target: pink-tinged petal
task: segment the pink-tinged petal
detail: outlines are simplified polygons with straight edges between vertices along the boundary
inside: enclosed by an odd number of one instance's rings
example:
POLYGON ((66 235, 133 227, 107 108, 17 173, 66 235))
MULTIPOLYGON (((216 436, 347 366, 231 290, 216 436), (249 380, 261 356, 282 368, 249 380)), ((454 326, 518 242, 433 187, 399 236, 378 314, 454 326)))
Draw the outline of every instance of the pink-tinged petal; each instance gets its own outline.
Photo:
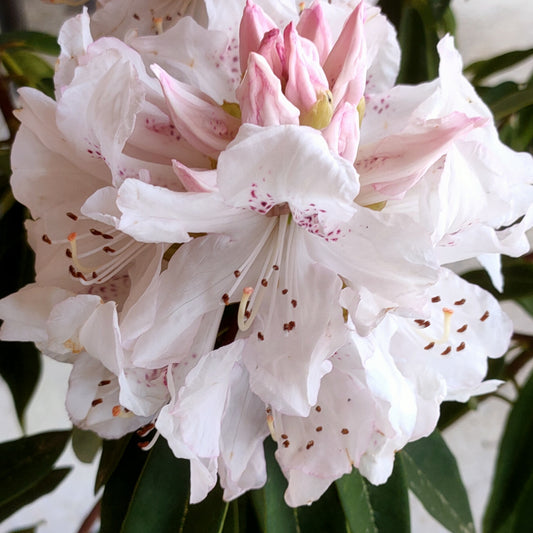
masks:
POLYGON ((140 37, 132 40, 128 43, 141 54, 146 64, 156 63, 172 76, 198 89, 220 104, 225 100, 232 101, 234 91, 240 81, 240 70, 237 43, 224 32, 209 30, 201 26, 190 17, 184 17, 177 24, 161 35, 140 37))
POLYGON ((349 100, 352 104, 357 105, 364 92, 366 80, 366 46, 363 29, 364 25, 365 5, 362 0, 346 21, 341 33, 324 64, 324 68, 333 96, 333 102, 336 107, 346 96, 347 89, 350 81, 356 85, 350 89, 349 100))
POLYGON ((73 423, 82 429, 90 429, 105 439, 116 439, 135 430, 151 421, 152 417, 139 417, 120 406, 119 399, 119 384, 116 376, 112 373, 97 360, 82 352, 75 361, 69 380, 69 386, 66 399, 66 406, 69 416, 73 423))
POLYGON ((173 159, 172 164, 173 169, 183 185, 188 192, 213 192, 217 190, 217 186, 216 182, 217 174, 216 170, 195 170, 188 167, 181 163, 180 161, 173 159))
MULTIPOLYGON (((134 130, 127 143, 126 149, 129 156, 145 162, 149 161, 168 166, 169 159, 177 159, 186 165, 196 168, 210 168, 211 162, 208 156, 193 147, 181 134, 173 123, 170 117, 157 106, 149 102, 144 102, 137 116, 134 130)), ((161 107, 166 108, 165 103, 161 107)))
POLYGON ((236 93, 241 109, 241 118, 244 123, 250 123, 262 126, 270 126, 284 124, 298 124, 300 112, 283 94, 280 80, 274 74, 263 56, 253 53, 249 55, 248 64, 244 78, 236 93))
POLYGON ((153 64, 152 69, 160 81, 174 124, 192 146, 211 157, 216 159, 220 153, 235 136, 240 126, 240 121, 227 113, 210 98, 196 90, 174 79, 158 66, 153 64))
POLYGON ((502 356, 508 348, 513 327, 510 320, 501 309, 495 298, 479 287, 468 283, 452 272, 443 268, 438 282, 427 291, 429 314, 413 318, 397 318, 399 328, 391 343, 391 352, 402 373, 417 383, 422 383, 417 376, 421 368, 427 368, 445 382, 446 399, 458 401, 466 401, 483 380, 487 370, 487 357, 493 358, 502 356))
POLYGON ((118 322, 118 316, 115 302, 109 302, 98 306, 85 322, 80 329, 79 338, 80 343, 88 354, 97 359, 107 368, 117 376, 119 373, 119 366, 122 362, 122 354, 121 337, 118 322))
POLYGON ((62 88, 71 82, 74 76, 75 69, 78 65, 78 59, 85 54, 89 45, 93 42, 90 29, 90 20, 86 7, 82 13, 67 20, 62 26, 58 38, 58 43, 61 48, 61 52, 55 66, 54 83, 55 87, 62 88))
POLYGON ((191 241, 190 233, 201 233, 205 232, 222 233, 229 231, 255 215, 236 207, 228 206, 219 195, 211 193, 181 193, 150 185, 134 179, 127 179, 118 191, 117 205, 122 214, 118 228, 141 242, 174 243, 191 241))
POLYGON ((286 79, 286 54, 282 35, 279 29, 275 28, 265 34, 258 50, 258 54, 265 58, 276 77, 280 79, 286 79))
POLYGON ((359 288, 367 288, 371 296, 377 294, 379 304, 375 310, 378 315, 380 308, 395 308, 405 306, 411 309, 421 307, 426 303, 425 290, 437 279, 437 266, 433 253, 430 238, 425 228, 415 223, 407 215, 396 215, 390 216, 383 212, 378 212, 361 207, 348 223, 344 235, 336 241, 325 242, 321 239, 308 239, 308 246, 311 254, 314 258, 341 276, 347 285, 359 293, 359 288), (403 240, 399 240, 394 229, 402 227, 403 240))
POLYGON ((163 406, 167 404, 170 398, 167 381, 167 368, 161 369, 147 369, 134 367, 123 370, 119 375, 120 395, 119 394, 120 405, 126 408, 140 416, 155 416, 163 406))
POLYGON ((35 284, 31 284, 0 300, 0 317, 3 321, 0 331, 0 339, 7 341, 29 341, 37 343, 44 343, 48 342, 47 321, 54 306, 72 295, 69 291, 53 287, 40 287, 35 284))
POLYGON ((102 301, 98 296, 90 295, 78 295, 73 297, 67 298, 54 306, 49 315, 47 322, 48 341, 46 349, 46 353, 51 356, 62 361, 71 360, 81 352, 85 350, 84 341, 80 336, 83 328, 94 312, 102 305, 102 301))
POLYGON ((317 49, 320 63, 324 63, 331 49, 332 43, 332 38, 328 22, 325 18, 321 2, 315 2, 308 8, 304 9, 301 14, 296 28, 300 36, 309 40, 314 43, 317 49))
POLYGON ((263 486, 266 480, 266 471, 263 447, 263 441, 269 432, 266 420, 265 405, 249 388, 248 373, 243 367, 240 376, 232 383, 224 415, 220 439, 220 456, 219 473, 221 481, 221 485, 224 489, 224 499, 229 500, 237 497, 245 491, 263 486))
POLYGON ((361 192, 357 200, 360 204, 369 205, 393 197, 400 197, 419 180, 430 167, 434 163, 444 154, 449 145, 459 137, 484 124, 486 119, 478 117, 470 118, 461 113, 453 113, 440 119, 431 119, 424 121, 418 121, 408 126, 402 134, 391 135, 369 145, 361 146, 357 156, 356 167, 361 177, 361 192))
POLYGON ((268 289, 262 289, 265 293, 243 353, 243 360, 250 374, 250 387, 266 404, 279 411, 294 415, 307 416, 309 409, 316 401, 321 379, 331 368, 329 358, 343 343, 347 332, 338 303, 341 287, 340 278, 333 272, 325 268, 310 257, 307 248, 308 233, 291 223, 287 229, 287 239, 292 243, 278 269, 275 283, 267 283, 268 289), (311 292, 309 286, 315 287, 311 292))
MULTIPOLYGON (((237 282, 234 298, 229 299, 228 293, 236 283, 235 271, 241 268, 254 249, 265 230, 266 218, 255 216, 243 223, 247 233, 235 239, 212 235, 196 238, 190 242, 182 245, 175 253, 170 261, 167 269, 159 277, 157 290, 143 299, 143 305, 156 305, 156 311, 151 327, 136 341, 131 359, 135 365, 153 368, 159 368, 176 361, 180 361, 189 353, 200 355, 212 349, 209 345, 210 336, 206 332, 209 328, 214 329, 212 342, 214 343, 220 318, 227 302, 240 300, 242 293, 237 282), (208 343, 207 350, 196 346, 200 341, 208 343)), ((258 267, 251 268, 250 277, 259 277, 258 267)), ((239 277, 239 282, 250 284, 247 275, 239 277)))
POLYGON ((367 52, 367 62, 366 85, 365 94, 380 93, 388 90, 394 86, 399 70, 401 53, 394 26, 390 22, 377 8, 367 7, 367 12, 364 29, 367 52))
POLYGON ((88 64, 78 68, 72 83, 67 87, 58 103, 56 117, 58 128, 84 159, 97 158, 102 159, 112 172, 114 180, 120 181, 120 155, 128 138, 133 131, 137 113, 141 108, 145 90, 139 81, 132 63, 122 60, 117 50, 108 50, 106 53, 96 56, 88 64))
POLYGON ((321 67, 317 49, 312 42, 299 36, 292 23, 287 26, 284 32, 284 40, 286 56, 287 81, 285 89, 285 94, 290 101, 304 113, 310 110, 320 95, 328 90, 328 81, 321 67))
POLYGON ((351 471, 353 467, 358 465, 361 457, 369 446, 373 435, 376 416, 376 402, 365 383, 362 369, 345 372, 335 368, 323 378, 317 403, 311 410, 307 417, 298 417, 274 415, 274 426, 278 444, 276 457, 290 484, 284 496, 287 503, 292 506, 306 505, 317 499, 334 480, 351 471))
POLYGON ((336 229, 340 222, 348 220, 353 214, 355 207, 353 200, 358 191, 358 181, 353 165, 331 152, 320 132, 312 128, 289 125, 262 128, 249 124, 244 124, 234 142, 220 155, 218 167, 218 183, 221 194, 229 204, 263 214, 279 204, 288 203, 295 221, 309 231, 325 236, 336 229))
POLYGON ((248 62, 248 57, 250 53, 258 51, 261 42, 265 33, 276 27, 275 23, 267 16, 261 8, 250 0, 247 0, 241 20, 239 31, 239 48, 241 72, 245 72, 248 62))
POLYGON ((332 151, 353 164, 355 161, 359 145, 360 132, 359 121, 359 114, 357 108, 352 104, 346 102, 337 108, 330 123, 322 132, 323 135, 332 151))
POLYGON ((145 0, 129 0, 125 2, 118 0, 106 0, 101 2, 99 7, 91 17, 91 28, 96 36, 113 35, 121 39, 132 33, 143 35, 152 35, 160 31, 167 32, 182 18, 188 16, 193 17, 201 24, 207 25, 207 16, 204 3, 196 1, 170 0, 153 0, 149 2, 145 0), (156 24, 154 20, 160 20, 160 25, 156 24))

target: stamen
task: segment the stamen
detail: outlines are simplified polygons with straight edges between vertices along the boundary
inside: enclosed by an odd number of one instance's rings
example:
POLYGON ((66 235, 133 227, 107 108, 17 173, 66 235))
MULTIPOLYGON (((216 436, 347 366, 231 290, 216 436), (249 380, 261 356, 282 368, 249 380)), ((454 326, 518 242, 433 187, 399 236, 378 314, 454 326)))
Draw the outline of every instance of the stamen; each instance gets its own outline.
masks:
POLYGON ((120 405, 115 405, 112 409, 112 413, 113 417, 128 418, 135 416, 130 410, 120 405))
POLYGON ((238 326, 241 331, 247 331, 251 326, 255 318, 260 307, 264 292, 264 289, 260 289, 257 296, 250 314, 248 318, 245 315, 247 306, 251 296, 254 291, 253 287, 245 287, 243 290, 243 296, 242 296, 238 311, 238 326))
POLYGON ((269 413, 266 418, 267 423, 272 439, 276 442, 277 442, 277 438, 274 426, 274 420, 273 415, 269 413))
POLYGON ((157 430, 154 436, 151 441, 138 442, 138 446, 144 451, 149 451, 156 443, 158 439, 160 434, 157 430))

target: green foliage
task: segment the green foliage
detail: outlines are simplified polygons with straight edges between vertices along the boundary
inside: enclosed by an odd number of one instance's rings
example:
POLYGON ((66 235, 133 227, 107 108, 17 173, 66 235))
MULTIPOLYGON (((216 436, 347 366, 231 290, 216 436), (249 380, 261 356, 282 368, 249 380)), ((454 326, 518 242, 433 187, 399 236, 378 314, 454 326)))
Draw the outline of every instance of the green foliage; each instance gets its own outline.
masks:
POLYGON ((520 533, 529 529, 520 529, 524 523, 530 525, 531 511, 533 504, 533 454, 531 450, 531 444, 533 440, 533 418, 531 414, 531 407, 533 403, 533 373, 526 384, 522 389, 511 411, 501 440, 492 489, 483 522, 483 533, 503 533, 512 532, 520 533))
POLYGON ((465 68, 465 73, 471 76, 471 80, 474 85, 478 85, 483 80, 490 76, 503 70, 512 67, 533 55, 533 48, 530 49, 514 51, 505 53, 486 60, 477 61, 469 65, 465 68))
POLYGON ((92 463, 102 444, 102 439, 92 431, 88 430, 84 430, 74 427, 72 437, 72 446, 76 456, 82 463, 92 463))
POLYGON ((438 432, 436 431, 430 436, 407 445, 398 455, 404 467, 409 487, 432 516, 453 533, 474 533, 474 526, 467 494, 459 473, 455 458, 438 432))
POLYGON ((0 444, 0 520, 4 519, 20 508, 54 489, 62 480, 70 469, 61 469, 53 470, 53 466, 65 447, 70 437, 70 431, 56 431, 43 433, 10 441, 0 444))

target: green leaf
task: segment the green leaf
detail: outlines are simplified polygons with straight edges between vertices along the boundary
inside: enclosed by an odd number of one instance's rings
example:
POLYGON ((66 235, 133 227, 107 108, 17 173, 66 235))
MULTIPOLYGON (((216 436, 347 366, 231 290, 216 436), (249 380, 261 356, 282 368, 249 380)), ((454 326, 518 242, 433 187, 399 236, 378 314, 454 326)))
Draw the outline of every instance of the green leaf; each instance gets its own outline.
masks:
POLYGON ((0 505, 4 506, 21 495, 48 475, 53 465, 64 449, 70 436, 70 431, 56 431, 43 433, 6 442, 0 444, 0 505))
POLYGON ((410 529, 408 490, 402 465, 397 459, 392 475, 384 485, 374 486, 364 479, 362 475, 355 469, 351 473, 344 476, 336 482, 337 489, 351 533, 409 533, 410 529))
POLYGON ((30 401, 38 382, 41 370, 41 357, 33 343, 25 342, 5 342, 0 342, 0 374, 10 389, 19 421, 23 426, 23 419, 24 413, 30 401))
MULTIPOLYGON (((533 418, 531 414, 531 407, 533 403, 533 373, 522 389, 509 415, 500 444, 489 502, 486 509, 483 522, 483 532, 488 533, 494 533, 502 531, 503 526, 512 522, 514 512, 518 513, 518 508, 527 513, 527 503, 520 505, 522 493, 527 494, 526 501, 531 498, 531 478, 533 474, 533 454, 530 449, 533 441, 533 418)), ((531 517, 531 502, 528 510, 531 517)))
POLYGON ((491 293, 495 297, 500 300, 524 298, 522 297, 533 296, 533 263, 528 262, 521 260, 515 260, 502 265, 502 272, 505 281, 503 293, 499 293, 493 286, 489 276, 485 270, 477 270, 468 272, 462 275, 465 280, 480 286, 491 293))
POLYGON ((189 487, 190 469, 189 461, 175 458, 165 439, 159 439, 149 454, 135 488, 120 533, 144 533, 148 531, 156 531, 160 533, 191 533, 198 531, 209 533, 221 533, 229 505, 222 500, 222 490, 218 487, 211 491, 200 504, 189 504, 190 491, 189 487))
POLYGON ((131 439, 131 435, 126 435, 120 439, 114 440, 104 440, 102 446, 102 452, 96 477, 94 491, 95 495, 101 487, 107 483, 120 461, 131 439))
POLYGON ((5 51, 0 54, 0 58, 9 75, 19 79, 19 83, 23 85, 28 85, 44 92, 49 96, 53 98, 53 91, 50 93, 50 84, 46 80, 52 79, 54 74, 52 66, 46 61, 32 52, 24 49, 14 49, 9 52, 5 51))
POLYGON ((485 78, 497 72, 511 67, 533 55, 533 48, 526 50, 519 50, 510 52, 484 60, 475 62, 469 65, 464 69, 466 73, 472 75, 472 83, 477 84, 485 78))
POLYGON ((300 533, 314 533, 318 531, 326 531, 329 533, 346 533, 346 519, 335 487, 333 484, 321 497, 320 499, 309 506, 302 506, 297 508, 297 513, 299 529, 300 533))
POLYGON ((92 463, 102 444, 102 440, 95 432, 88 430, 84 430, 74 427, 73 429, 72 442, 72 446, 76 456, 80 461, 87 464, 92 463))
POLYGON ((21 47, 30 48, 38 52, 52 56, 57 56, 61 52, 55 36, 40 32, 30 31, 16 31, 14 32, 0 33, 0 48, 13 47, 21 47))
MULTIPOLYGON (((106 483, 102 499, 101 512, 101 524, 100 533, 119 533, 137 482, 145 462, 148 457, 148 453, 141 450, 138 446, 139 439, 134 435, 128 435, 123 438, 126 442, 126 447, 122 451, 120 457, 106 483)), ((106 448, 104 443, 104 454, 106 448)))
POLYGON ((533 85, 503 98, 494 103, 491 107, 493 113, 496 120, 500 120, 529 106, 533 105, 533 85))
POLYGON ((511 531, 513 533, 522 533, 529 530, 531 527, 531 514, 533 506, 533 472, 532 472, 527 483, 521 493, 514 512, 513 515, 511 531))
POLYGON ((393 472, 385 484, 376 486, 366 482, 370 500, 373 511, 376 526, 379 533, 410 533, 410 516, 407 481, 401 461, 395 460, 393 472))
POLYGON ((25 491, 19 494, 15 497, 0 505, 0 521, 5 519, 26 505, 30 504, 37 499, 53 491, 63 480, 72 468, 66 467, 52 470, 25 491))
POLYGON ((455 458, 437 430, 428 437, 409 444, 399 453, 407 478, 409 487, 432 516, 453 533, 471 533, 475 531, 467 493, 461 479, 455 458))
POLYGON ((366 482, 357 469, 353 469, 351 473, 345 475, 336 481, 336 485, 347 522, 352 533, 378 533, 374 515, 366 482))
POLYGON ((265 454, 267 469, 267 481, 263 489, 252 492, 252 497, 263 533, 298 533, 297 515, 296 511, 288 506, 284 500, 284 494, 287 487, 287 482, 275 458, 274 454, 276 447, 275 442, 270 438, 265 439, 265 454))

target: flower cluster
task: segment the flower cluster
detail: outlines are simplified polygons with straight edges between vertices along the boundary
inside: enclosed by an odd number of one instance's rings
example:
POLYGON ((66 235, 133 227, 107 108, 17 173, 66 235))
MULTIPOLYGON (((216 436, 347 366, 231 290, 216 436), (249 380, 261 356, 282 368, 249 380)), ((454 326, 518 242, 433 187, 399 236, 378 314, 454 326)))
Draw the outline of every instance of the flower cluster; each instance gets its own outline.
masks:
POLYGON ((533 163, 528 155, 514 153, 500 143, 491 115, 462 74, 462 63, 450 36, 439 42, 440 68, 438 79, 418 86, 394 86, 400 58, 393 28, 378 9, 363 0, 297 3, 290 0, 163 2, 106 0, 90 20, 86 11, 64 24, 59 39, 62 51, 55 72, 56 101, 32 89, 21 89, 20 128, 12 155, 14 196, 31 210, 27 236, 36 254, 36 282, 0 301, 1 339, 33 341, 48 356, 73 364, 66 404, 73 423, 112 439, 138 429, 152 441, 162 434, 176 456, 191 460, 191 502, 201 501, 219 480, 227 500, 266 483, 263 441, 269 434, 277 443, 276 457, 289 482, 285 501, 292 507, 316 501, 332 482, 355 467, 373 483, 383 483, 391 473, 396 450, 434 430, 442 400, 466 401, 470 396, 494 390, 498 383, 484 381, 488 357, 500 357, 508 347, 512 326, 492 295, 466 282, 442 265, 476 257, 501 289, 500 253, 517 256, 529 249, 525 233, 533 224, 533 163))

